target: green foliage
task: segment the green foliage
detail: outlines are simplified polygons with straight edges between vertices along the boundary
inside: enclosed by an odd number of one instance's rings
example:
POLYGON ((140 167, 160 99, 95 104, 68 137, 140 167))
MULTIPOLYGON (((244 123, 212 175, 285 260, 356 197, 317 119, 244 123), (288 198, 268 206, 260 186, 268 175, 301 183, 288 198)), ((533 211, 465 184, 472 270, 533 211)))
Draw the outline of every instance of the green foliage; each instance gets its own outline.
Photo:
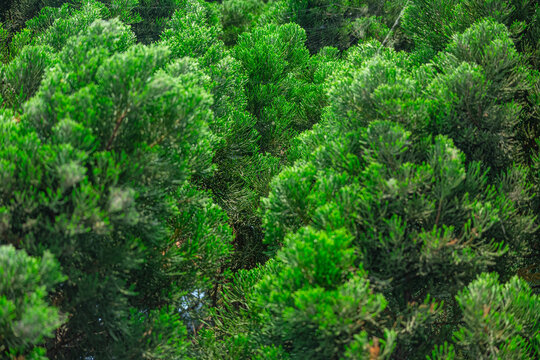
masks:
POLYGON ((80 10, 74 12, 65 17, 60 17, 54 20, 53 24, 35 38, 35 42, 41 44, 46 44, 52 47, 57 51, 63 48, 69 38, 77 34, 82 30, 85 29, 94 21, 105 17, 107 13, 107 8, 102 4, 96 1, 89 1, 84 3, 80 10))
POLYGON ((540 316, 538 310, 539 302, 538 295, 533 295, 528 285, 518 277, 514 277, 504 284, 500 284, 496 274, 482 274, 473 282, 457 295, 456 299, 463 313, 463 323, 454 334, 453 339, 456 346, 445 344, 435 349, 430 359, 536 359, 540 354, 540 316))
POLYGON ((66 0, 19 0, 13 1, 7 0, 7 9, 2 14, 2 19, 8 26, 9 33, 16 33, 24 27, 26 22, 38 14, 41 9, 48 7, 57 7, 64 3, 71 2, 66 0))
POLYGON ((537 69, 540 65, 540 4, 535 4, 531 1, 531 7, 534 6, 534 10, 530 8, 526 10, 525 14, 528 15, 528 19, 525 23, 525 32, 519 37, 518 47, 521 52, 528 54, 532 67, 537 69))
POLYGON ((374 39, 382 42, 386 37, 389 33, 390 30, 383 21, 381 16, 371 16, 369 17, 360 17, 356 18, 352 25, 352 32, 355 38, 366 40, 374 39))
POLYGON ((66 43, 58 54, 58 63, 48 71, 37 94, 23 106, 23 114, 19 125, 7 117, 3 119, 1 132, 2 186, 0 201, 6 221, 1 242, 20 245, 33 255, 48 249, 57 257, 69 279, 53 296, 55 304, 70 318, 48 345, 48 355, 53 358, 71 358, 78 356, 145 358, 168 358, 183 352, 181 319, 195 308, 200 309, 209 299, 186 299, 185 295, 198 291, 209 291, 224 258, 228 255, 230 233, 223 213, 189 183, 189 179, 204 178, 213 173, 211 144, 215 141, 206 124, 211 118, 211 96, 194 81, 166 72, 171 52, 162 46, 132 46, 134 37, 125 25, 116 20, 110 22, 96 20, 76 36, 55 43, 66 43), (148 332, 148 341, 139 341, 148 332), (187 300, 186 310, 178 311, 187 300))
POLYGON ((261 242, 260 215, 257 211, 259 198, 267 194, 269 181, 279 170, 279 158, 284 158, 290 139, 297 133, 317 121, 324 102, 322 84, 330 66, 323 62, 327 59, 335 59, 336 55, 330 51, 326 57, 322 56, 310 61, 308 53, 303 44, 305 40, 302 29, 295 25, 269 25, 252 33, 243 34, 237 45, 229 53, 221 41, 222 33, 213 11, 201 2, 191 1, 184 3, 175 13, 162 37, 162 42, 171 48, 174 56, 189 56, 197 58, 197 63, 189 71, 202 72, 210 78, 206 84, 211 90, 215 101, 212 107, 215 117, 210 124, 211 130, 222 138, 217 145, 214 161, 218 170, 210 181, 205 181, 205 186, 211 189, 220 205, 227 211, 235 233, 237 252, 232 266, 252 266, 265 259, 261 242), (260 71, 270 65, 266 71, 260 71))
POLYGON ((228 45, 234 45, 236 42, 239 35, 247 31, 256 21, 264 7, 264 2, 259 0, 225 0, 220 8, 221 16, 221 22, 223 29, 223 41, 228 45))
POLYGON ((14 60, 0 70, 0 94, 4 100, 4 106, 18 110, 20 110, 23 103, 35 94, 41 82, 44 72, 53 64, 54 60, 51 47, 46 46, 26 46, 14 60))
POLYGON ((310 55, 304 45, 305 39, 305 33, 299 26, 292 24, 279 26, 269 25, 242 35, 233 51, 235 58, 241 61, 247 75, 246 93, 248 97, 247 110, 257 118, 257 129, 261 137, 260 145, 262 151, 267 151, 275 155, 280 155, 286 142, 293 136, 292 132, 305 129, 306 125, 302 126, 304 122, 301 116, 295 116, 295 112, 302 108, 293 103, 287 93, 293 90, 296 80, 294 75, 306 67, 310 55))
POLYGON ((150 0, 146 0, 141 3, 137 0, 78 0, 68 1, 58 0, 52 1, 48 0, 37 3, 32 13, 37 13, 34 18, 25 18, 26 26, 18 31, 12 30, 11 42, 9 46, 10 59, 15 57, 26 44, 43 44, 43 40, 58 50, 63 46, 65 40, 69 37, 76 34, 97 18, 109 19, 118 17, 124 24, 131 24, 139 41, 151 42, 147 40, 156 40, 163 29, 165 20, 171 15, 176 5, 174 0, 160 0, 155 4, 150 0), (148 19, 148 17, 160 15, 158 19, 148 19))
POLYGON ((252 266, 265 258, 261 249, 260 220, 257 212, 258 200, 271 178, 277 171, 276 161, 260 154, 259 135, 256 129, 256 119, 246 111, 247 101, 245 89, 247 78, 241 63, 229 55, 219 37, 221 32, 213 12, 201 2, 187 1, 175 13, 162 37, 162 42, 172 50, 173 56, 190 55, 198 60, 179 62, 174 71, 190 76, 197 74, 202 84, 212 92, 214 102, 211 107, 215 116, 209 123, 210 129, 221 138, 215 145, 216 153, 213 161, 218 169, 211 178, 204 180, 204 185, 211 189, 217 201, 227 212, 235 235, 235 244, 236 252, 231 264, 233 268, 252 266))
POLYGON ((214 97, 217 101, 213 111, 221 116, 212 127, 215 132, 224 135, 223 147, 217 150, 215 161, 218 165, 218 171, 211 187, 221 200, 220 204, 227 210, 235 229, 239 263, 251 266, 265 259, 260 217, 257 211, 259 198, 268 194, 270 179, 280 171, 280 160, 285 160, 291 138, 317 121, 326 100, 322 85, 337 58, 337 51, 329 50, 311 60, 304 45, 305 37, 303 30, 295 24, 281 26, 269 25, 241 35, 236 46, 231 50, 234 60, 227 57, 210 67, 210 76, 216 83, 213 88, 214 97))
POLYGON ((350 33, 351 19, 357 18, 363 12, 367 10, 361 8, 363 1, 286 1, 286 19, 301 25, 306 30, 308 42, 308 46, 311 52, 315 52, 319 49, 325 46, 333 46, 343 49, 351 45, 351 38, 350 33))
POLYGON ((405 30, 413 39, 417 47, 422 47, 433 53, 444 49, 445 45, 450 41, 453 34, 464 31, 472 22, 471 17, 464 8, 463 2, 438 0, 433 1, 421 0, 412 0, 404 13, 402 26, 405 30))
POLYGON ((539 354, 538 233, 540 174, 540 75, 537 71, 540 27, 538 2, 530 0, 399 1, 112 0, 10 0, 0 5, 0 271, 0 357, 15 359, 379 359, 537 359, 539 354))
POLYGON ((280 3, 284 4, 276 11, 278 15, 269 18, 274 22, 279 23, 293 22, 303 27, 307 35, 307 46, 312 54, 327 46, 337 47, 341 50, 345 50, 359 41, 374 39, 382 40, 386 39, 389 45, 394 45, 398 47, 407 47, 399 28, 390 35, 390 30, 399 19, 401 11, 407 2, 403 0, 393 1, 363 0, 356 0, 352 1, 344 0, 337 1, 307 0, 299 1, 287 0, 280 3))
MULTIPOLYGON (((397 126, 386 122, 372 122, 367 129, 356 127, 330 138, 303 161, 297 162, 294 167, 283 171, 273 182, 270 196, 264 200, 266 240, 272 246, 283 246, 284 252, 292 246, 287 234, 296 233, 303 242, 308 241, 303 229, 307 226, 323 231, 336 231, 345 227, 352 238, 346 245, 354 264, 362 263, 376 289, 384 294, 392 309, 391 323, 398 322, 398 341, 400 353, 415 348, 408 356, 421 357, 422 351, 429 351, 427 338, 435 339, 440 330, 433 322, 442 315, 433 309, 433 313, 422 314, 423 307, 410 302, 430 305, 429 295, 437 294, 439 300, 454 295, 477 274, 490 268, 506 251, 503 241, 518 248, 534 229, 531 219, 520 216, 511 198, 487 185, 487 178, 477 162, 465 167, 464 157, 449 140, 439 136, 428 147, 426 153, 416 153, 410 143, 409 135, 397 126), (513 235, 508 234, 508 229, 514 229, 513 235)), ((343 254, 337 257, 343 269, 349 268, 351 261, 343 254)), ((322 268, 305 254, 301 257, 317 269, 322 268)), ((290 341, 301 343, 310 336, 298 336, 290 341)), ((298 271, 308 275, 306 265, 297 264, 298 271)), ((341 269, 329 260, 323 260, 332 269, 341 269)), ((297 281, 297 283, 320 284, 315 280, 297 281)), ((340 281, 326 274, 328 281, 335 284, 340 281)), ((444 311, 452 313, 456 310, 448 306, 444 311)))
POLYGON ((523 62, 520 54, 516 51, 505 27, 491 21, 484 21, 474 25, 462 34, 456 35, 445 51, 436 57, 435 66, 441 70, 441 75, 433 82, 428 90, 437 101, 433 111, 435 115, 429 131, 451 135, 458 147, 466 153, 469 159, 481 160, 497 171, 506 168, 518 158, 520 150, 515 142, 517 127, 520 123, 522 96, 528 89, 526 78, 528 70, 522 66, 523 62))
MULTIPOLYGON (((239 273, 224 290, 223 311, 214 315, 215 325, 201 337, 201 358, 224 357, 229 348, 233 358, 253 358, 262 344, 278 345, 292 358, 422 358, 429 354, 437 343, 450 339, 464 309, 452 299, 482 271, 497 270, 506 280, 527 262, 535 243, 535 220, 530 214, 531 186, 526 179, 529 170, 512 164, 524 155, 523 143, 517 141, 525 123, 531 124, 531 105, 523 100, 535 102, 525 58, 517 51, 511 37, 515 32, 489 19, 475 24, 460 35, 452 30, 436 58, 428 64, 421 64, 437 50, 418 47, 419 52, 410 55, 386 49, 377 41, 366 42, 347 51, 344 63, 323 54, 321 101, 323 121, 295 139, 287 157, 297 163, 283 169, 271 184, 269 196, 263 200, 265 241, 276 258, 263 267, 239 273), (357 270, 377 293, 359 298, 346 297, 349 282, 357 270), (384 306, 352 311, 361 302, 384 295, 384 306), (412 131, 407 133, 400 126, 379 120, 394 120, 412 131), (466 110, 490 109, 487 116, 466 110), (365 314, 364 322, 356 322, 358 314, 365 314)), ((276 62, 273 52, 258 51, 257 27, 240 36, 234 50, 248 73, 248 108, 261 122, 269 102, 257 85, 282 81, 276 74, 299 71, 286 69, 288 62, 276 62)), ((287 91, 283 84, 271 101, 287 91)), ((274 50, 277 39, 263 47, 274 50)), ((533 299, 530 306, 538 309, 538 300, 533 299)), ((263 136, 262 143, 273 143, 263 136)))
POLYGON ((345 230, 339 230, 328 232, 305 228, 296 234, 286 238, 283 250, 278 253, 277 259, 280 264, 277 272, 266 275, 257 285, 255 292, 256 302, 261 312, 260 316, 262 337, 274 344, 280 344, 287 350, 292 359, 325 359, 339 357, 350 343, 355 344, 348 351, 352 358, 357 358, 358 351, 364 351, 366 334, 361 332, 366 322, 373 323, 375 318, 385 309, 386 303, 383 296, 372 294, 364 272, 354 266, 354 250, 350 246, 353 239, 345 230))
POLYGON ((219 39, 221 33, 221 29, 218 25, 218 17, 211 7, 201 0, 186 0, 180 2, 179 8, 175 11, 166 28, 161 35, 162 43, 169 47, 174 57, 179 57, 188 56, 197 58, 202 57, 201 61, 205 65, 215 62, 222 57, 223 48, 223 44, 219 39))
POLYGON ((4 28, 4 24, 0 22, 0 63, 6 63, 9 58, 9 32, 8 30, 4 28))
POLYGON ((138 41, 147 44, 159 40, 160 35, 165 28, 166 24, 178 6, 178 0, 138 0, 138 6, 134 14, 136 17, 137 22, 132 25, 132 29, 136 35, 138 41))
POLYGON ((462 32, 481 19, 488 17, 499 23, 506 25, 516 39, 521 37, 524 41, 518 41, 523 47, 537 46, 530 36, 538 31, 538 26, 534 19, 538 10, 538 5, 535 1, 527 0, 467 0, 463 1, 453 0, 448 1, 438 0, 433 1, 421 0, 410 0, 403 18, 403 27, 405 31, 414 41, 416 46, 432 53, 443 50, 447 44, 451 41, 453 34, 462 32))
POLYGON ((110 12, 109 16, 112 18, 117 18, 127 25, 131 24, 135 24, 141 22, 142 20, 141 16, 135 11, 139 6, 140 0, 102 0, 101 2, 105 4, 108 8, 110 12))
POLYGON ((413 132, 413 136, 435 134, 443 134, 452 138, 457 147, 465 153, 468 160, 481 161, 496 173, 507 170, 515 160, 525 159, 530 151, 528 143, 518 142, 518 138, 524 138, 534 120, 529 117, 534 113, 528 110, 526 95, 531 92, 530 76, 523 57, 516 49, 505 26, 488 20, 474 24, 462 34, 455 34, 451 43, 429 63, 418 66, 414 57, 388 50, 380 52, 380 46, 375 40, 349 49, 347 59, 350 64, 344 65, 327 85, 331 112, 325 115, 328 119, 324 132, 339 132, 357 124, 364 125, 376 119, 388 119, 407 125, 413 132))
MULTIPOLYGON (((30 257, 24 250, 17 250, 11 245, 1 245, 0 250, 0 352, 3 358, 12 358, 25 357, 31 359, 45 359, 43 348, 38 347, 43 341, 45 337, 52 337, 54 331, 62 322, 58 310, 50 306, 46 300, 48 292, 59 282, 66 280, 61 274, 59 266, 50 252, 45 251, 41 258, 30 257)), ((8 213, 5 208, 1 208, 2 228, 8 225, 6 222, 8 213)))

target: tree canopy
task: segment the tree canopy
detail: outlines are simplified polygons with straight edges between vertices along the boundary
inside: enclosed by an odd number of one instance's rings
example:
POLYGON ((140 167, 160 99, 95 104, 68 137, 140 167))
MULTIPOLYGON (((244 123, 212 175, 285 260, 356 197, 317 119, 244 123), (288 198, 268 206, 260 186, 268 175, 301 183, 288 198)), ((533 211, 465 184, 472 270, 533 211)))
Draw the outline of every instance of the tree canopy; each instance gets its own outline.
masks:
POLYGON ((538 359, 540 355, 540 5, 535 0, 339 0, 23 0, 0 4, 0 359, 370 359, 538 359))

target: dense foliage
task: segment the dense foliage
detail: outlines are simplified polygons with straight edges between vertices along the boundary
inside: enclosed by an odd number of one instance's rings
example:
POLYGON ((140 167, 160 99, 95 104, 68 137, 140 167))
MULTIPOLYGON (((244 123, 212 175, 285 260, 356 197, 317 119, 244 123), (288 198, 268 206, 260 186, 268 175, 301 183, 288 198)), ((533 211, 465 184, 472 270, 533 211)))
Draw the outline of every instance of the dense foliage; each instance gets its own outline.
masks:
POLYGON ((341 1, 267 0, 11 0, 0 4, 0 359, 536 359, 540 357, 540 152, 540 5, 535 0, 369 0, 341 1))

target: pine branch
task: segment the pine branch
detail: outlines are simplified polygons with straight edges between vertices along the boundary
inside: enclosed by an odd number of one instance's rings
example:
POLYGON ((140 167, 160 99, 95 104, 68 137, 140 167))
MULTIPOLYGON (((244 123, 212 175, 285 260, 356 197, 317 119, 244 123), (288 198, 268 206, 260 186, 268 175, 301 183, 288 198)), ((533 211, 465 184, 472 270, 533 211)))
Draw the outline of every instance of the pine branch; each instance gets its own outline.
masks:
POLYGON ((115 125, 115 127, 111 136, 107 143, 106 149, 108 152, 111 148, 113 142, 117 135, 119 129, 123 121, 126 117, 128 112, 129 112, 129 109, 126 109, 117 119, 115 125))

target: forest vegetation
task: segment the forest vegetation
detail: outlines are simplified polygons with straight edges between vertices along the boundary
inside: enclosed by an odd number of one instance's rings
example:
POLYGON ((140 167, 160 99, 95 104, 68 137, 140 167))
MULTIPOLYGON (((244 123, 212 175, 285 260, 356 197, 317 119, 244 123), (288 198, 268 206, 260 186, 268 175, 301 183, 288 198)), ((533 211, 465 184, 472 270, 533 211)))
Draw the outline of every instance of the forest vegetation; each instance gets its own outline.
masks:
POLYGON ((179 359, 309 359, 431 359, 540 359, 540 2, 531 0, 5 0, 0 5, 0 359, 20 360, 179 359))

